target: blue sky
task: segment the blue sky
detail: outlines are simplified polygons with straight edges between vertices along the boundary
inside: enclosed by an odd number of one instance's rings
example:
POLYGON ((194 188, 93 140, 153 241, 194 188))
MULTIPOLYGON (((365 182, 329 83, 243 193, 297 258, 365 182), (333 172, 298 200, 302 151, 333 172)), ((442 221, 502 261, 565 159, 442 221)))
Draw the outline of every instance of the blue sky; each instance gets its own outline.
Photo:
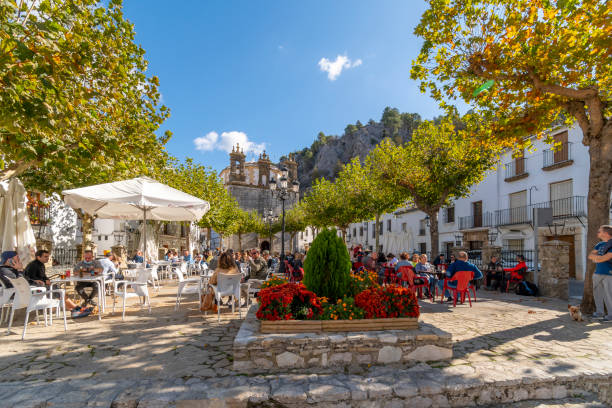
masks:
POLYGON ((426 5, 419 0, 344 1, 340 0, 288 1, 212 1, 124 0, 125 16, 135 24, 136 41, 144 47, 149 64, 149 73, 160 77, 163 103, 171 109, 171 117, 164 124, 162 130, 170 129, 175 134, 168 145, 169 152, 179 158, 189 157, 219 170, 228 164, 227 150, 233 141, 246 139, 252 155, 265 147, 274 162, 284 154, 310 145, 319 131, 329 134, 341 134, 346 124, 371 119, 379 120, 385 106, 397 107, 401 112, 416 112, 428 119, 440 113, 436 103, 418 90, 418 84, 409 78, 411 62, 418 53, 422 42, 412 34, 426 5))

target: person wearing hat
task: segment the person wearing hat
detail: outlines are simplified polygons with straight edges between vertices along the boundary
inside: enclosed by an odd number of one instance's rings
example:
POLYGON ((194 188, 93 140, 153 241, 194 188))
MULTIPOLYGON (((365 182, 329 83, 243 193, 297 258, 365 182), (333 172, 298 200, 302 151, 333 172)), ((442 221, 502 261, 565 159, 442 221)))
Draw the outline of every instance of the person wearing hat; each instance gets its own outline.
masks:
POLYGON ((119 272, 117 266, 114 261, 114 256, 110 250, 104 250, 104 257, 98 261, 102 267, 102 275, 105 276, 105 280, 111 279, 113 275, 119 280, 123 280, 123 276, 118 273, 119 272))
POLYGON ((12 288, 13 286, 8 278, 15 279, 20 277, 24 277, 23 270, 23 266, 19 257, 16 251, 3 251, 0 257, 0 279, 4 285, 8 288, 12 288))

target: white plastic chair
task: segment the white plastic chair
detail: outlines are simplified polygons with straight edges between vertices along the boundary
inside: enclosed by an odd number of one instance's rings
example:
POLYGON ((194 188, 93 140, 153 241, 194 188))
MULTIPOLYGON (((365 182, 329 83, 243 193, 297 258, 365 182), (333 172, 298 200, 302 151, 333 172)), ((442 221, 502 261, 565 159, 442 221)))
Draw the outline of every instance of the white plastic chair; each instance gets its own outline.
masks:
POLYGON ((175 268, 175 273, 177 276, 179 282, 178 286, 177 297, 175 308, 175 310, 179 310, 182 296, 184 294, 197 294, 201 307, 201 299, 200 294, 201 290, 200 277, 194 278, 185 278, 184 274, 186 270, 186 264, 181 264, 180 268, 175 268))
POLYGON ((122 320, 125 320, 125 313, 126 299, 131 298, 138 297, 141 309, 145 302, 148 304, 149 313, 151 313, 151 308, 150 297, 148 291, 148 282, 150 275, 150 271, 141 268, 138 272, 137 277, 135 281, 114 281, 113 315, 115 311, 116 298, 119 297, 123 298, 123 307, 122 320), (133 293, 128 291, 129 287, 133 289, 133 293), (141 297, 143 298, 143 302, 140 302, 141 297), (123 287, 119 288, 120 284, 123 287))
POLYGON ((159 290, 161 286, 160 281, 158 274, 158 270, 159 266, 155 265, 150 268, 149 267, 151 281, 154 289, 158 291, 160 291, 159 290))
POLYGON ((65 294, 63 289, 56 289, 51 291, 41 290, 38 288, 31 288, 25 278, 20 277, 15 279, 8 278, 11 282, 15 291, 14 298, 11 309, 7 333, 9 333, 12 325, 15 310, 19 309, 26 308, 24 327, 22 335, 22 341, 25 337, 30 312, 33 311, 43 310, 45 321, 45 326, 47 326, 47 310, 49 317, 49 324, 52 324, 53 308, 61 308, 63 312, 64 324, 65 331, 67 331, 67 326, 65 306, 65 294), (60 293, 60 299, 54 299, 45 295, 54 293, 60 293))
POLYGON ((217 285, 210 285, 214 290, 216 301, 217 301, 218 321, 220 321, 220 312, 221 298, 224 296, 231 296, 232 313, 234 313, 236 299, 239 303, 238 306, 240 319, 241 318, 240 295, 242 274, 217 274, 217 285))
POLYGON ((9 314, 9 310, 12 304, 12 300, 11 299, 15 292, 15 288, 7 288, 0 279, 0 306, 1 310, 0 317, 0 325, 8 319, 9 314))

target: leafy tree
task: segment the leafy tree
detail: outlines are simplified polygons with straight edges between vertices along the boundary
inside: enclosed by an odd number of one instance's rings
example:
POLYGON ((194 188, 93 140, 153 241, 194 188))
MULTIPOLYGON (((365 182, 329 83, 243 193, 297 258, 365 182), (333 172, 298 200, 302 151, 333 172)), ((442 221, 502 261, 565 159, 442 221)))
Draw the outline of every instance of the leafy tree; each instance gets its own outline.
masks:
POLYGON ((285 229, 289 234, 292 242, 296 234, 301 231, 304 231, 309 225, 305 208, 304 204, 300 202, 288 211, 286 212, 285 217, 285 229))
POLYGON ((304 275, 303 282, 308 289, 321 297, 327 297, 332 303, 346 295, 349 285, 351 265, 349 254, 346 246, 342 239, 338 237, 335 229, 321 231, 313 241, 304 264, 304 275))
POLYGON ((0 47, 0 144, 4 147, 0 159, 0 180, 20 176, 28 188, 48 192, 60 191, 66 188, 111 181, 141 173, 148 173, 162 165, 165 158, 163 146, 171 134, 158 138, 154 133, 169 114, 164 106, 158 107, 160 97, 157 77, 146 78, 145 73, 147 65, 142 48, 135 44, 133 26, 123 18, 120 0, 109 1, 107 8, 92 0, 72 0, 69 6, 62 2, 37 1, 27 2, 7 1, 0 3, 0 32, 4 33, 0 47))
MULTIPOLYGON (((383 178, 380 170, 370 156, 367 156, 362 164, 357 157, 344 166, 338 177, 335 181, 336 185, 340 185, 344 193, 345 199, 355 207, 358 214, 358 221, 374 218, 376 225, 380 225, 380 216, 385 213, 395 210, 405 199, 398 189, 383 178)), ((375 248, 379 249, 379 228, 376 228, 375 239, 375 248)))
POLYGON ((356 124, 355 124, 357 128, 358 129, 359 129, 363 128, 363 124, 358 120, 357 120, 356 124))
POLYGON ((210 168, 194 162, 192 158, 187 158, 183 163, 171 157, 168 164, 159 177, 160 181, 180 190, 209 202, 211 208, 198 223, 199 227, 208 228, 208 241, 211 241, 211 228, 222 235, 231 234, 238 208, 236 201, 226 189, 217 172, 210 168))
POLYGON ((381 121, 384 127, 392 131, 399 129, 402 125, 402 119, 399 110, 396 108, 385 107, 382 116, 381 121))
POLYGON ((356 126, 352 124, 348 124, 345 129, 345 134, 350 135, 357 131, 357 126, 356 126))
MULTIPOLYGON (((430 7, 423 15, 414 32, 425 40, 423 46, 412 68, 411 77, 421 81, 421 90, 427 90, 446 107, 448 102, 459 98, 470 104, 491 123, 490 131, 481 133, 482 138, 491 138, 508 147, 529 145, 526 135, 545 135, 562 117, 569 126, 575 120, 583 132, 583 144, 589 147, 590 165, 588 203, 588 246, 595 245, 598 226, 609 223, 610 194, 612 189, 612 83, 610 30, 612 13, 609 2, 594 0, 561 0, 553 1, 511 0, 503 2, 492 0, 457 0, 453 2, 430 0, 430 7)), ((594 311, 592 288, 593 263, 586 262, 589 266, 585 280, 582 312, 594 311)))
POLYGON ((430 121, 424 121, 413 133, 412 141, 401 146, 397 146, 387 139, 368 154, 372 167, 376 169, 388 187, 394 189, 406 199, 410 199, 418 209, 429 215, 432 253, 439 251, 438 228, 438 213, 441 208, 450 204, 453 199, 469 196, 470 187, 483 179, 486 171, 492 167, 497 157, 495 147, 475 141, 467 131, 457 132, 451 119, 446 119, 439 126, 430 121))
POLYGON ((335 227, 339 227, 344 235, 350 223, 358 221, 360 216, 358 210, 343 189, 344 184, 334 183, 322 178, 315 181, 310 191, 303 199, 304 210, 309 224, 318 228, 335 227))
POLYGON ((234 233, 238 235, 239 243, 239 249, 242 250, 242 238, 244 234, 255 232, 259 232, 264 230, 264 225, 263 221, 257 212, 255 211, 248 212, 243 210, 239 210, 236 215, 235 220, 235 229, 234 233))

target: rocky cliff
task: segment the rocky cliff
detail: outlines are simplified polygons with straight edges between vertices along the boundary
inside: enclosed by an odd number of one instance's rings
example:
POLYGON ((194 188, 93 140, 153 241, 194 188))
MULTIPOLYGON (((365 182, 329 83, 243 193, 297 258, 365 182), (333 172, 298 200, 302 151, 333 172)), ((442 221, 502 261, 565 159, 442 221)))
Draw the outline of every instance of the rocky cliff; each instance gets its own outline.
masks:
POLYGON ((410 140, 413 131, 421 120, 420 115, 407 113, 400 114, 397 109, 386 108, 380 122, 370 121, 364 126, 359 121, 354 125, 347 125, 343 136, 326 136, 321 131, 312 146, 293 153, 298 164, 298 172, 300 184, 300 191, 305 192, 317 178, 323 177, 332 180, 336 177, 342 166, 356 156, 363 160, 371 149, 386 137, 392 138, 397 144, 410 140))

